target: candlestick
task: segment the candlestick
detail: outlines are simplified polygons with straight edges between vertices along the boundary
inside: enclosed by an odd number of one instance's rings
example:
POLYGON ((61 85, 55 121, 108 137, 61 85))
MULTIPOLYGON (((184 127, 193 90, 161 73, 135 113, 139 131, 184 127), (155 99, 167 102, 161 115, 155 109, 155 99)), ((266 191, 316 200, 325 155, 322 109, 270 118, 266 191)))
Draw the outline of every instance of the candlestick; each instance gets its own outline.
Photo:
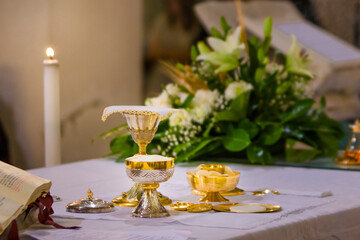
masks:
POLYGON ((51 48, 47 48, 46 52, 48 59, 44 60, 43 65, 44 63, 44 122, 45 144, 45 166, 52 166, 57 165, 61 163, 61 146, 60 123, 60 108, 59 85, 59 65, 58 61, 54 57, 54 50, 51 48))

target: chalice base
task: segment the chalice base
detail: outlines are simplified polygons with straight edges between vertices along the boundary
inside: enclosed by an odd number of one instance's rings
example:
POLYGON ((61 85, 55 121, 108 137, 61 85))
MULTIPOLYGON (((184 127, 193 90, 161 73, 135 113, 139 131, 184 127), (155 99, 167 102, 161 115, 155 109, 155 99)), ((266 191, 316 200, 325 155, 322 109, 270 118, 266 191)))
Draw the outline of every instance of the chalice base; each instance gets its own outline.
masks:
POLYGON ((229 200, 225 198, 218 192, 207 192, 205 196, 197 201, 201 202, 229 202, 229 200))
MULTIPOLYGON (((112 201, 112 202, 115 206, 128 207, 135 207, 138 205, 143 193, 143 190, 140 183, 135 183, 129 191, 127 192, 122 193, 122 195, 115 197, 112 201)), ((157 192, 159 201, 163 205, 170 205, 172 202, 172 200, 166 196, 161 194, 160 192, 157 192)))
POLYGON ((141 199, 138 205, 133 211, 132 216, 136 217, 145 218, 154 218, 167 217, 171 215, 168 212, 161 204, 158 197, 158 193, 155 187, 155 186, 158 187, 158 184, 154 184, 154 186, 151 186, 151 184, 146 184, 150 187, 145 188, 141 199))

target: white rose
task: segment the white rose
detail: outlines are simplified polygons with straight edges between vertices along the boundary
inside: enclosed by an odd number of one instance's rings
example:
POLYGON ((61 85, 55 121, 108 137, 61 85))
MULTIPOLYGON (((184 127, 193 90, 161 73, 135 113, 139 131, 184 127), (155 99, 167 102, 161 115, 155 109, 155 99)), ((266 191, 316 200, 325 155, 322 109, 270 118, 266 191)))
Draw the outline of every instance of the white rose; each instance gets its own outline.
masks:
POLYGON ((210 112, 209 113, 208 108, 204 107, 196 107, 192 109, 191 109, 190 113, 193 117, 194 120, 199 123, 203 123, 205 119, 206 118, 207 118, 210 112))
POLYGON ((202 123, 204 120, 213 110, 216 100, 219 96, 219 95, 218 91, 202 90, 198 90, 192 100, 191 105, 191 109, 190 113, 194 118, 197 122, 202 123))
POLYGON ((251 84, 241 80, 242 81, 234 82, 230 83, 226 89, 225 92, 225 99, 227 100, 231 100, 239 96, 244 93, 252 90, 253 88, 253 86, 251 84))
POLYGON ((167 84, 165 90, 166 88, 166 92, 171 95, 178 95, 176 94, 180 93, 180 89, 179 88, 176 84, 170 83, 171 84, 167 84))
POLYGON ((216 91, 213 92, 209 90, 198 90, 195 95, 192 101, 192 107, 202 107, 211 108, 215 103, 215 101, 218 96, 218 92, 216 91))
POLYGON ((164 91, 157 97, 152 98, 148 98, 145 103, 146 106, 165 107, 171 108, 172 106, 171 101, 167 93, 164 91))
POLYGON ((182 112, 176 112, 171 115, 169 119, 169 125, 171 126, 175 126, 179 125, 184 126, 190 126, 191 124, 191 117, 189 113, 185 110, 182 110, 182 112))

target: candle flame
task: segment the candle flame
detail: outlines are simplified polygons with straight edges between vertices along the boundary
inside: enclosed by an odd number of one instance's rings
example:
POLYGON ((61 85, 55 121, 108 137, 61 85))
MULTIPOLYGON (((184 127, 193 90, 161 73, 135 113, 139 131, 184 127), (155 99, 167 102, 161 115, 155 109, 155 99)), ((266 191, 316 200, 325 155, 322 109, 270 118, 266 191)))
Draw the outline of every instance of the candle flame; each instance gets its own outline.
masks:
POLYGON ((54 50, 50 47, 46 49, 46 54, 51 60, 54 56, 54 50))

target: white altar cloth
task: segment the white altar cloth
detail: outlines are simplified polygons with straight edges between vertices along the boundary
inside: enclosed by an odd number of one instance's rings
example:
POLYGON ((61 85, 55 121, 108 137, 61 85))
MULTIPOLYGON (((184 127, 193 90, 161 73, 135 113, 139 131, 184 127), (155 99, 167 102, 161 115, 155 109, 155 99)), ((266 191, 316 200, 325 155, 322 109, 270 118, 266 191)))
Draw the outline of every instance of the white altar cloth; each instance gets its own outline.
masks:
MULTIPOLYGON (((79 230, 58 230, 36 224, 22 232, 22 237, 30 236, 40 239, 128 239, 213 239, 360 239, 360 172, 286 167, 262 166, 252 166, 236 164, 228 164, 233 170, 240 171, 240 180, 238 186, 246 191, 244 195, 228 197, 231 202, 249 202, 275 204, 281 205, 283 210, 277 213, 259 214, 242 214, 217 212, 197 213, 180 212, 169 210, 171 216, 167 218, 153 219, 139 219, 130 216, 132 208, 126 208, 116 207, 115 212, 100 214, 81 214, 69 213, 65 211, 65 204, 85 197, 89 187, 96 197, 109 201, 116 196, 129 189, 133 183, 126 175, 123 163, 116 163, 112 160, 106 159, 96 159, 52 167, 29 170, 34 174, 52 180, 51 194, 59 196, 64 200, 55 202, 53 206, 55 213, 53 217, 55 221, 66 226, 77 225, 83 227, 79 230), (269 194, 262 196, 252 196, 250 191, 265 188, 279 191, 280 195, 269 194)), ((186 180, 186 171, 194 169, 199 162, 192 166, 180 164, 176 165, 174 176, 167 182, 161 184, 159 190, 174 201, 187 202, 196 202, 199 196, 190 195, 190 188, 186 180)))

